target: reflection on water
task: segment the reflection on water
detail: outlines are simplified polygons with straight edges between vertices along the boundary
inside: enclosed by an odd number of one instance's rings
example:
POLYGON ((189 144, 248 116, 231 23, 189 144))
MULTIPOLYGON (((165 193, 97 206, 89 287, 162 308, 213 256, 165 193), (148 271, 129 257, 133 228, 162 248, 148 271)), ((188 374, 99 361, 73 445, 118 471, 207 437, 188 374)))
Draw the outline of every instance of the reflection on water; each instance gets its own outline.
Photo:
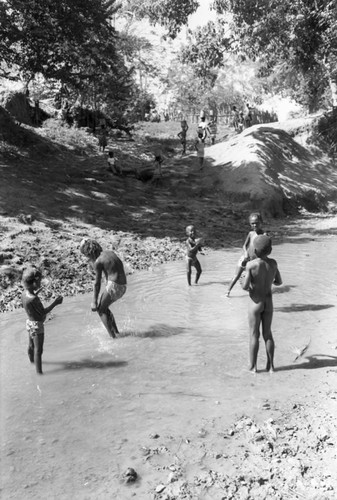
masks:
MULTIPOLYGON (((296 391, 301 391, 301 379, 306 373, 316 371, 315 382, 319 381, 320 369, 337 366, 337 361, 332 348, 337 342, 334 326, 336 315, 336 240, 319 241, 296 242, 275 246, 272 255, 278 262, 284 284, 275 290, 273 331, 276 345, 275 365, 277 372, 272 376, 264 372, 266 360, 262 341, 260 347, 257 376, 247 373, 248 351, 247 293, 237 283, 230 298, 225 297, 226 287, 233 275, 240 251, 219 251, 200 257, 203 272, 199 286, 187 287, 184 262, 171 263, 149 272, 143 272, 129 278, 127 294, 112 307, 121 335, 117 340, 109 338, 97 315, 90 311, 90 295, 66 299, 46 324, 45 350, 43 356, 44 377, 37 377, 26 355, 27 336, 23 311, 3 315, 1 319, 1 426, 6 435, 4 443, 7 471, 4 477, 5 485, 17 492, 25 486, 20 484, 20 462, 17 454, 28 458, 33 448, 36 457, 24 462, 25 472, 36 476, 36 468, 53 476, 54 492, 67 481, 77 491, 84 486, 77 483, 70 465, 75 463, 79 473, 88 473, 88 468, 98 474, 104 468, 116 470, 131 464, 120 463, 116 450, 128 448, 131 457, 152 429, 169 434, 187 433, 192 421, 219 415, 228 420, 247 406, 255 407, 282 390, 291 398, 296 391), (311 344, 305 358, 293 363, 293 347, 304 343, 310 336, 311 344)), ((37 486, 25 489, 21 498, 37 498, 37 486)))

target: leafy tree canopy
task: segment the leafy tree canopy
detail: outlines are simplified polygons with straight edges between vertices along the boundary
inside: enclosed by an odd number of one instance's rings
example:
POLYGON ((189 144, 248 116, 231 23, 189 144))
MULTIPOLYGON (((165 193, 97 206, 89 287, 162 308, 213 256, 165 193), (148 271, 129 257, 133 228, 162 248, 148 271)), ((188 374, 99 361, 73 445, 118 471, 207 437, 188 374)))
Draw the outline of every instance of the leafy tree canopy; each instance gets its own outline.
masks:
POLYGON ((115 11, 115 0, 5 0, 0 2, 0 55, 2 62, 2 69, 4 75, 4 68, 18 67, 27 82, 37 74, 41 74, 48 79, 54 79, 78 88, 102 77, 102 75, 111 74, 120 67, 121 62, 116 51, 116 33, 111 22, 111 17, 115 11))
POLYGON ((168 31, 169 36, 174 38, 182 27, 188 23, 188 17, 196 11, 199 5, 198 0, 124 0, 123 5, 124 10, 129 12, 138 19, 146 18, 153 24, 159 24, 165 27, 168 31))
POLYGON ((212 21, 208 22, 205 26, 197 28, 194 32, 189 31, 189 37, 188 42, 183 48, 181 54, 181 61, 186 64, 192 64, 196 76, 206 79, 212 78, 214 68, 219 68, 223 66, 225 61, 224 55, 230 50, 232 40, 226 32, 226 24, 220 20, 215 23, 212 21))
POLYGON ((216 33, 212 35, 210 28, 197 30, 191 44, 182 53, 183 60, 194 64, 198 75, 199 71, 196 61, 199 56, 205 66, 222 66, 226 50, 231 50, 242 56, 257 60, 261 65, 261 76, 271 75, 276 67, 281 80, 286 84, 291 81, 290 74, 296 74, 303 82, 303 92, 309 91, 313 101, 318 103, 318 94, 323 92, 330 82, 337 79, 337 2, 332 0, 266 0, 213 0, 213 6, 222 20, 227 19, 230 27, 227 36, 223 36, 224 24, 220 22, 213 25, 216 33))

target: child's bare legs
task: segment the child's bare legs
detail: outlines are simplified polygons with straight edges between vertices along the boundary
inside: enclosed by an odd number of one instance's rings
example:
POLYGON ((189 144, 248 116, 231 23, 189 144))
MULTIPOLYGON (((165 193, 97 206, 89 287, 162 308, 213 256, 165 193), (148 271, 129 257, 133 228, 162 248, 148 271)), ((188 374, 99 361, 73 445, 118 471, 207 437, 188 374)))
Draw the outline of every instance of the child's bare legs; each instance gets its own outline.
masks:
POLYGON ((274 372, 274 353, 275 347, 274 340, 272 335, 271 328, 273 313, 273 308, 272 304, 271 299, 266 301, 264 310, 261 317, 262 321, 262 333, 265 344, 267 358, 266 371, 274 372))
POLYGON ((201 266, 199 260, 198 262, 197 258, 194 264, 194 266, 196 270, 195 284, 197 284, 199 280, 200 276, 202 272, 201 266))
POLYGON ((28 336, 28 351, 27 349, 29 359, 31 363, 34 363, 34 343, 33 339, 29 333, 28 336))
POLYGON ((37 374, 42 374, 42 358, 44 339, 44 334, 38 334, 33 337, 34 349, 34 360, 37 374))
POLYGON ((202 170, 204 165, 204 159, 203 157, 199 157, 199 169, 202 170))
POLYGON ((256 303, 251 300, 249 304, 248 313, 248 318, 250 334, 250 344, 249 348, 250 366, 250 371, 257 372, 257 359, 259 348, 260 325, 261 319, 261 313, 263 310, 263 303, 256 303))
POLYGON ((226 295, 228 298, 229 296, 231 291, 234 286, 241 276, 243 271, 244 271, 244 267, 238 266, 237 265, 236 272, 236 273, 229 286, 228 291, 226 295))
POLYGON ((192 264, 192 259, 188 258, 187 259, 186 269, 187 271, 187 277, 188 285, 191 286, 191 282, 192 264))
POLYGON ((114 317, 112 313, 109 308, 112 302, 110 296, 104 291, 101 297, 99 306, 97 310, 101 320, 107 330, 110 337, 115 338, 119 333, 114 317))
POLYGON ((200 263, 197 259, 193 260, 190 258, 188 258, 187 261, 186 270, 187 268, 187 277, 188 285, 191 286, 191 282, 192 266, 195 267, 196 271, 195 284, 197 284, 201 275, 202 271, 200 263))

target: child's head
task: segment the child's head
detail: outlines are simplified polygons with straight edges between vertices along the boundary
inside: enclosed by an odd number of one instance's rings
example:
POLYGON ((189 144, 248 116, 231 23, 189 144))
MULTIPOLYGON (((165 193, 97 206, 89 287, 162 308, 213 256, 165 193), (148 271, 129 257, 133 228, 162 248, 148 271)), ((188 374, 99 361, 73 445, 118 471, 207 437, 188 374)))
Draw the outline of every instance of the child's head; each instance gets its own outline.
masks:
POLYGON ((87 238, 85 238, 81 241, 80 246, 80 252, 84 255, 91 260, 96 260, 103 250, 99 243, 94 240, 87 238))
POLYGON ((41 281, 42 277, 42 273, 41 272, 38 268, 31 266, 24 271, 22 277, 22 282, 25 288, 28 289, 35 289, 39 288, 41 281))
POLYGON ((181 123, 181 128, 184 130, 188 129, 187 128, 187 124, 186 120, 182 120, 181 123))
POLYGON ((194 225, 190 225, 186 227, 186 232, 187 236, 195 236, 196 232, 195 227, 194 225))
POLYGON ((114 157, 114 152, 111 150, 110 149, 108 153, 109 157, 113 158, 111 157, 114 157))
POLYGON ((199 139, 203 139, 203 133, 199 132, 198 133, 198 137, 199 139))
POLYGON ((252 228, 257 229, 259 229, 261 226, 263 222, 261 214, 258 212, 253 212, 255 213, 251 213, 249 217, 249 222, 252 228))
POLYGON ((266 235, 259 235, 254 239, 254 243, 253 243, 256 256, 261 258, 262 257, 267 256, 271 253, 272 249, 272 243, 270 238, 266 235))

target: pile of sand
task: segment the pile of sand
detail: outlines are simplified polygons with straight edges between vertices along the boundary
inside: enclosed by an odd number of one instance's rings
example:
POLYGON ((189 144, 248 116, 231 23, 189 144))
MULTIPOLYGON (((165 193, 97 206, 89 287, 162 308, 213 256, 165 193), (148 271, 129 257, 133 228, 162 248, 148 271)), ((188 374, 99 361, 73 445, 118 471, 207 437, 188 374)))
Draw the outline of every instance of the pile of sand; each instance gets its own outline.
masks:
POLYGON ((276 217, 283 216, 292 209, 304 208, 310 211, 326 211, 330 202, 335 202, 337 198, 337 173, 331 160, 322 154, 314 153, 294 140, 287 132, 268 125, 256 125, 246 130, 241 134, 234 137, 229 142, 219 143, 206 149, 209 168, 212 176, 218 177, 218 188, 223 192, 227 199, 232 199, 248 209, 258 209, 267 216, 276 217))

